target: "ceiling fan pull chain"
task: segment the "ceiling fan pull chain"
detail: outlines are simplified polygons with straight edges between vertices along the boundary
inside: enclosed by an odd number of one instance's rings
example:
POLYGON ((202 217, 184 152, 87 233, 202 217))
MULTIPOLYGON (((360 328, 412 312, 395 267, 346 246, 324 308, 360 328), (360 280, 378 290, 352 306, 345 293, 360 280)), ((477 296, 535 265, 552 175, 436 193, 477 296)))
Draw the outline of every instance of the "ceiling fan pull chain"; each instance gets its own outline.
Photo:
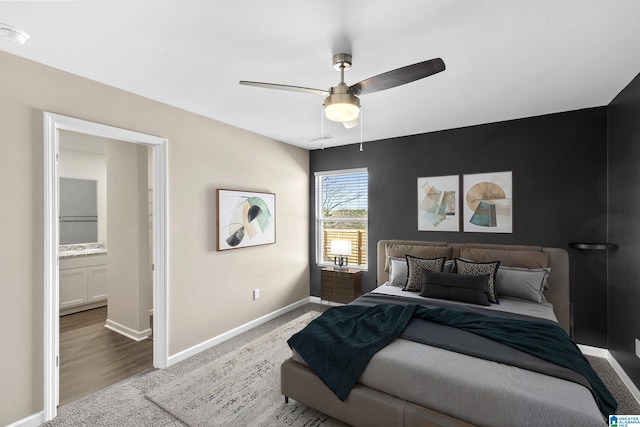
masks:
POLYGON ((362 152, 363 150, 363 109, 361 106, 360 113, 360 147, 359 151, 362 152))
POLYGON ((321 113, 321 149, 324 149, 324 109, 322 108, 320 109, 321 113))

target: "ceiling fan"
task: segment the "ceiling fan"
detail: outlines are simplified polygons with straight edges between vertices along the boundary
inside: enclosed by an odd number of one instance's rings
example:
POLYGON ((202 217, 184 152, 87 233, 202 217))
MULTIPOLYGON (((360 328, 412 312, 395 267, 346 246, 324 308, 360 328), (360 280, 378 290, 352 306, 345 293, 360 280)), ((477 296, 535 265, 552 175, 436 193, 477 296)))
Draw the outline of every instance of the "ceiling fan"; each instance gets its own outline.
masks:
POLYGON ((278 84, 247 81, 240 81, 239 84, 274 89, 301 92, 326 96, 324 103, 324 110, 326 118, 333 121, 341 122, 348 128, 355 126, 360 112, 360 102, 358 96, 399 86, 427 77, 445 70, 445 64, 441 58, 436 58, 392 70, 361 81, 348 87, 344 80, 344 72, 350 70, 352 63, 352 55, 345 53, 333 55, 333 67, 340 72, 340 82, 328 90, 278 84))

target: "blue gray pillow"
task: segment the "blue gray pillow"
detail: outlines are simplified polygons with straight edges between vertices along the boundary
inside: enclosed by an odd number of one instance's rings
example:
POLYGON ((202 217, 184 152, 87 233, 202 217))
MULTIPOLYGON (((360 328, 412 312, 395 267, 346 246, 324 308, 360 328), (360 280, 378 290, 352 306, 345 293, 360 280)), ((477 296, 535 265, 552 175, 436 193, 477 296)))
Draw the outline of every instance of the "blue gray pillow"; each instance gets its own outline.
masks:
POLYGON ((407 279, 408 271, 407 262, 406 258, 393 257, 388 257, 389 273, 389 285, 393 286, 404 287, 406 283, 407 279))
POLYGON ((550 273, 550 268, 542 268, 530 269, 515 267, 500 267, 497 272, 495 285, 497 294, 500 296, 510 297, 532 302, 541 303, 545 300, 543 293, 550 273))

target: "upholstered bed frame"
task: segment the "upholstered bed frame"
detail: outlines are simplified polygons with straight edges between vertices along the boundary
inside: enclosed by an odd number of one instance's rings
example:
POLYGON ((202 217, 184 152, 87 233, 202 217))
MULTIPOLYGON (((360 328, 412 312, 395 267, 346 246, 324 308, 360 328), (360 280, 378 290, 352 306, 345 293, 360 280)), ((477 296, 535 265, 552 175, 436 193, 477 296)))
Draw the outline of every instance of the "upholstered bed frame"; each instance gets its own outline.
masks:
POLYGON ((388 273, 385 269, 386 253, 386 245, 436 246, 448 246, 452 248, 452 258, 460 257, 461 248, 469 248, 506 251, 544 252, 549 254, 549 265, 551 272, 548 281, 549 287, 544 294, 546 299, 554 305, 554 311, 559 324, 569 333, 571 332, 570 315, 569 263, 568 254, 564 249, 535 246, 464 243, 429 242, 400 240, 380 240, 377 245, 377 286, 381 285, 387 281, 389 277, 388 273))
MULTIPOLYGON (((401 426, 443 426, 460 427, 473 425, 464 421, 359 384, 352 390, 346 401, 342 402, 332 393, 310 369, 288 358, 281 366, 281 392, 286 396, 354 426, 380 427, 401 426)), ((380 240, 377 245, 377 284, 381 285, 388 280, 388 273, 385 269, 387 245, 402 245, 415 246, 418 251, 423 246, 451 246, 451 258, 459 257, 461 248, 483 249, 487 250, 540 252, 548 253, 551 272, 548 280, 549 288, 545 292, 545 298, 554 305, 554 311, 559 323, 566 331, 570 333, 569 270, 568 254, 564 249, 533 246, 434 242, 398 240, 380 240)))

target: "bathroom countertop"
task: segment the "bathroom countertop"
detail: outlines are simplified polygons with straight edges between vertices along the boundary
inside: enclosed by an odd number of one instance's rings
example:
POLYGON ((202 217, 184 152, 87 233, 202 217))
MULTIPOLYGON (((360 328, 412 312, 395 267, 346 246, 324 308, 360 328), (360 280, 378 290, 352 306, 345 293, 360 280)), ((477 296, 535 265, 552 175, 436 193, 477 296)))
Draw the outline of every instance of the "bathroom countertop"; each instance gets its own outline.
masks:
POLYGON ((82 243, 84 244, 79 244, 59 245, 59 258, 62 259, 80 257, 95 255, 107 255, 107 250, 103 243, 82 243))

